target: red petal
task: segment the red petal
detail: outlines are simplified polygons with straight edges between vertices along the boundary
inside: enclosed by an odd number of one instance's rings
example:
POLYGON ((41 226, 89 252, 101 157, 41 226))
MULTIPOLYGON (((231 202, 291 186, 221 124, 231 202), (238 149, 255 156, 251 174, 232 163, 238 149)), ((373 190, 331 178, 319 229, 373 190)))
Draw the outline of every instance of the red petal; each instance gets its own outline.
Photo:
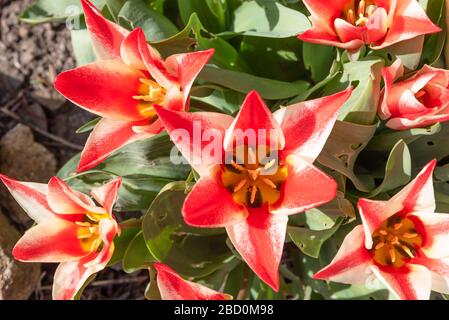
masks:
POLYGON ((126 122, 106 119, 102 119, 97 125, 90 135, 83 150, 78 168, 78 172, 82 172, 93 168, 105 160, 108 156, 128 143, 151 136, 153 134, 144 133, 138 134, 132 129, 136 126, 138 126, 142 123, 136 122, 126 122))
POLYGON ((143 32, 141 28, 136 28, 130 33, 128 35, 124 40, 121 45, 120 51, 121 59, 129 66, 133 68, 142 70, 146 70, 146 66, 142 58, 139 48, 139 35, 143 32))
POLYGON ((104 208, 105 208, 108 213, 111 214, 114 205, 117 198, 118 192, 120 188, 122 180, 121 177, 119 177, 107 183, 100 187, 98 187, 92 190, 91 193, 95 200, 104 208))
POLYGON ((420 220, 424 227, 425 233, 425 241, 421 249, 425 253, 427 257, 434 259, 439 259, 449 257, 449 214, 425 213, 416 212, 411 215, 416 217, 420 220))
POLYGON ((13 255, 17 260, 29 262, 46 262, 48 263, 68 261, 78 259, 86 255, 88 252, 84 251, 77 236, 78 226, 71 222, 61 219, 56 218, 47 220, 33 227, 26 232, 22 238, 18 241, 13 250, 13 255))
POLYGON ((33 220, 39 223, 55 217, 55 214, 48 204, 46 196, 47 192, 47 185, 43 184, 19 182, 8 177, 0 174, 0 178, 18 203, 33 220))
POLYGON ((99 10, 90 2, 86 0, 81 0, 87 26, 91 37, 96 54, 99 59, 112 59, 120 57, 120 46, 125 37, 130 32, 125 29, 104 18, 99 10))
POLYGON ((232 123, 232 117, 223 114, 208 112, 203 112, 189 113, 172 111, 158 106, 154 106, 157 112, 172 140, 186 159, 197 172, 201 175, 207 174, 208 167, 214 164, 221 163, 223 159, 222 148, 225 131, 232 123))
POLYGON ((233 148, 233 143, 237 140, 244 140, 238 138, 240 137, 245 138, 245 134, 253 137, 255 139, 248 139, 251 144, 270 146, 270 149, 275 150, 279 150, 283 148, 285 143, 284 137, 281 128, 260 96, 256 91, 251 91, 246 97, 238 114, 229 128, 226 133, 224 144, 226 150, 233 148), (267 136, 265 137, 259 134, 260 130, 267 136))
POLYGON ((394 130, 406 130, 416 128, 424 128, 436 123, 439 123, 449 121, 449 114, 443 114, 439 115, 428 115, 420 117, 416 119, 412 120, 405 118, 393 118, 389 120, 386 124, 386 126, 394 130))
POLYGON ((346 236, 337 254, 330 264, 316 273, 313 277, 315 279, 328 280, 348 284, 365 285, 369 275, 369 269, 372 264, 372 256, 364 245, 364 233, 362 225, 358 225, 346 236))
POLYGON ((386 119, 390 118, 391 114, 388 105, 388 97, 390 96, 390 92, 392 88, 394 80, 402 76, 404 72, 404 68, 401 60, 398 59, 390 66, 382 69, 382 74, 385 86, 383 93, 382 101, 379 108, 379 113, 382 119, 386 119))
POLYGON ((266 205, 264 207, 255 209, 249 208, 249 215, 247 219, 228 226, 226 228, 229 237, 235 248, 249 266, 259 277, 259 278, 276 291, 279 289, 279 279, 278 268, 282 255, 288 219, 287 216, 270 214, 266 205))
POLYGON ((209 288, 183 279, 173 270, 167 266, 161 263, 153 263, 157 271, 157 281, 162 300, 231 300, 233 296, 218 292, 209 288))
POLYGON ((214 53, 214 49, 210 49, 205 51, 200 51, 189 53, 178 54, 168 57, 166 61, 167 67, 173 74, 177 75, 178 80, 184 93, 184 104, 186 103, 190 90, 193 84, 195 79, 202 69, 207 63, 210 59, 214 53))
POLYGON ((330 96, 288 106, 279 110, 274 113, 274 117, 280 125, 284 134, 285 140, 285 146, 280 155, 281 159, 285 159, 290 154, 294 154, 308 160, 312 163, 320 153, 334 125, 341 107, 351 96, 352 88, 330 96))
POLYGON ((409 264, 407 267, 397 272, 388 272, 373 266, 372 269, 378 279, 401 299, 404 300, 428 300, 431 292, 431 273, 425 266, 409 264))
POLYGON ((414 38, 418 36, 433 33, 439 32, 442 30, 429 19, 424 11, 417 1, 413 0, 406 0, 402 1, 397 1, 397 5, 394 14, 390 28, 383 42, 378 46, 371 47, 376 50, 384 48, 398 42, 414 38))
POLYGON ((333 46, 345 49, 352 51, 356 51, 361 48, 364 44, 363 40, 358 39, 345 43, 341 42, 341 41, 338 37, 325 32, 319 29, 312 28, 308 30, 302 34, 297 37, 303 41, 318 44, 333 46))
POLYGON ((309 209, 317 207, 335 198, 338 186, 334 179, 331 178, 314 166, 301 158, 292 155, 287 158, 288 172, 288 176, 282 186, 280 201, 270 208, 270 212, 277 214, 294 214, 302 212, 309 209))
POLYGON ((97 208, 91 198, 84 194, 70 188, 64 181, 57 177, 52 177, 48 184, 48 189, 47 200, 49 205, 53 210, 59 214, 70 214, 68 215, 77 214, 82 214, 88 212, 103 213, 106 211, 102 208, 97 208))
POLYGON ((232 195, 225 187, 221 181, 221 171, 220 164, 210 169, 209 173, 202 175, 200 180, 194 186, 192 190, 186 198, 182 211, 186 223, 193 226, 204 227, 212 227, 214 228, 223 227, 232 223, 245 219, 248 215, 246 208, 238 204, 233 200, 232 195))
POLYGON ((146 117, 139 111, 140 101, 132 97, 138 96, 141 85, 140 79, 146 78, 143 72, 128 66, 120 60, 103 60, 90 64, 59 74, 55 81, 55 88, 65 97, 80 107, 105 118, 126 121, 131 121, 144 119, 146 117))
POLYGON ((332 35, 334 32, 333 25, 333 21, 337 18, 339 18, 344 7, 347 1, 345 0, 337 0, 325 2, 318 0, 304 0, 303 2, 306 7, 311 14, 311 19, 315 22, 314 25, 317 24, 323 29, 332 35))

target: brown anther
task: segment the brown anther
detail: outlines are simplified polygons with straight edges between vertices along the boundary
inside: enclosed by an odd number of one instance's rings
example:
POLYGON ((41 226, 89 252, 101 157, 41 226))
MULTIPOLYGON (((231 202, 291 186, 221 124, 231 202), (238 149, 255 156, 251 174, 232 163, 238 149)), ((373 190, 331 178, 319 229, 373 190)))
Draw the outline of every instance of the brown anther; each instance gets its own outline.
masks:
POLYGON ((401 247, 407 254, 410 258, 414 258, 414 256, 410 249, 406 246, 404 245, 401 246, 401 247))
POLYGON ((426 93, 426 91, 422 90, 421 90, 415 94, 415 98, 419 99, 419 98, 423 97, 426 93))
POLYGON ((350 24, 354 25, 356 21, 356 18, 353 10, 351 9, 349 9, 347 15, 347 20, 350 24))

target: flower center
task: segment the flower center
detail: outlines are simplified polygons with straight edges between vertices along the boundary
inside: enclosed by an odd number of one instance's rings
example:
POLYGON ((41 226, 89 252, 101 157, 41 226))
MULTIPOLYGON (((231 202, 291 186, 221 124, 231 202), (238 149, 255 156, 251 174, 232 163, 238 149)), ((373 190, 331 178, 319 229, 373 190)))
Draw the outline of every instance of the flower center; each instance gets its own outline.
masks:
POLYGON ((424 89, 419 91, 415 94, 415 98, 421 103, 425 105, 425 100, 427 93, 424 89))
POLYGON ((156 113, 153 107, 154 104, 162 105, 166 98, 167 90, 161 86, 156 82, 152 80, 144 78, 140 79, 141 85, 139 89, 139 94, 132 98, 140 101, 138 108, 140 113, 147 118, 150 118, 156 116, 156 113))
POLYGON ((269 150, 258 152, 258 148, 246 147, 238 148, 231 158, 227 160, 224 166, 221 178, 224 185, 233 195, 234 202, 253 208, 260 208, 264 203, 273 204, 279 199, 281 192, 280 188, 287 175, 287 167, 278 163, 278 157, 271 157, 269 150))
POLYGON ((414 258, 417 251, 423 243, 422 236, 416 230, 415 224, 411 219, 402 217, 397 215, 394 215, 388 219, 376 230, 372 233, 373 245, 372 252, 374 256, 374 261, 380 265, 385 266, 391 266, 399 269, 411 259, 414 258))
POLYGON ((342 13, 342 18, 351 24, 357 26, 364 27, 367 23, 377 8, 377 7, 372 0, 351 0, 345 7, 342 13))
POLYGON ((82 248, 87 252, 96 252, 100 250, 103 243, 100 235, 99 228, 99 221, 108 214, 87 213, 85 217, 84 221, 80 222, 81 221, 74 222, 79 226, 78 230, 78 234, 77 236, 81 243, 82 248))

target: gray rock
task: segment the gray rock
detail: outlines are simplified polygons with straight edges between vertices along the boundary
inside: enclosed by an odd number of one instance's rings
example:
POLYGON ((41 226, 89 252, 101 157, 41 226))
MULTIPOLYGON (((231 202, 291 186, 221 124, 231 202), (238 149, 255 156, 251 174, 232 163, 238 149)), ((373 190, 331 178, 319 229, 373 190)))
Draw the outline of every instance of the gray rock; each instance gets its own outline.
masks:
POLYGON ((0 300, 17 300, 28 299, 35 288, 40 279, 40 265, 38 264, 24 263, 14 260, 11 253, 14 246, 20 237, 20 233, 13 227, 0 210, 0 300))

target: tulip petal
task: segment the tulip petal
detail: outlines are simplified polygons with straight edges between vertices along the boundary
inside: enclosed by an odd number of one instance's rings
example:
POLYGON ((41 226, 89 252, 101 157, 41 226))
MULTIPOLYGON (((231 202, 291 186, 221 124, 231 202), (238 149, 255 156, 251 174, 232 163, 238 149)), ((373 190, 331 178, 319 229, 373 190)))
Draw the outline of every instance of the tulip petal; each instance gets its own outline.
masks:
POLYGON ((427 257, 434 259, 439 259, 449 257, 449 214, 425 213, 416 212, 410 215, 417 217, 422 224, 425 231, 425 241, 421 249, 425 253, 427 257))
POLYGON ((388 30, 388 13, 384 8, 380 7, 376 9, 366 25, 365 42, 369 44, 375 43, 384 38, 388 30))
POLYGON ((48 184, 47 202, 53 211, 63 215, 68 214, 70 215, 75 214, 83 214, 87 212, 104 213, 106 211, 102 208, 96 207, 91 198, 84 194, 70 188, 64 181, 57 177, 52 177, 48 184))
POLYGON ((86 24, 90 34, 95 52, 99 59, 111 59, 120 58, 120 47, 122 43, 129 31, 110 21, 104 18, 99 10, 88 0, 82 0, 81 2, 85 16, 86 24))
POLYGON ((278 269, 282 254, 286 232, 288 217, 281 215, 273 215, 269 213, 267 205, 260 208, 248 208, 249 214, 247 219, 228 226, 226 228, 229 237, 235 248, 249 266, 259 277, 264 282, 277 292, 279 288, 279 278, 278 269))
POLYGON ((137 69, 129 67, 120 60, 102 60, 97 62, 85 65, 59 74, 55 81, 55 87, 62 95, 75 104, 84 109, 105 118, 126 121, 135 121, 147 118, 139 109, 141 102, 133 97, 139 95, 140 90, 142 84, 140 79, 146 79, 145 74, 137 69))
POLYGON ((422 254, 413 259, 413 264, 418 264, 424 266, 432 272, 432 290, 442 293, 449 294, 449 258, 443 259, 431 259, 427 257, 423 254, 422 254))
POLYGON ((274 117, 280 125, 284 134, 285 140, 285 146, 281 153, 280 158, 284 159, 290 154, 294 154, 303 158, 312 163, 320 153, 334 125, 341 107, 349 98, 352 92, 352 88, 330 96, 329 96, 288 106, 279 110, 274 113, 274 117))
POLYGON ((397 1, 397 3, 392 20, 392 24, 384 40, 380 45, 371 47, 372 49, 377 50, 387 47, 395 43, 414 38, 423 35, 439 32, 442 30, 432 22, 427 16, 425 12, 416 0, 405 0, 403 1, 397 1))
POLYGON ((350 51, 356 51, 360 49, 364 44, 363 40, 357 39, 351 41, 346 43, 341 42, 338 37, 330 34, 319 29, 312 28, 306 31, 297 37, 302 41, 311 43, 318 44, 333 46, 340 48, 346 49, 350 51))
POLYGON ((233 200, 231 192, 225 187, 221 181, 221 169, 219 164, 210 169, 209 173, 201 176, 200 180, 196 183, 184 202, 182 211, 185 222, 190 225, 200 227, 210 227, 214 228, 223 227, 232 223, 244 220, 248 215, 246 208, 238 204, 233 200))
POLYGON ((401 60, 396 58, 396 61, 390 66, 382 69, 382 74, 384 82, 384 90, 381 103, 379 109, 380 118, 384 120, 390 118, 391 114, 388 105, 388 99, 390 96, 390 92, 392 88, 394 80, 400 77, 404 74, 404 68, 401 60))
POLYGON ((221 293, 199 284, 184 280, 173 270, 167 266, 161 263, 153 263, 157 271, 157 282, 160 293, 163 300, 231 300, 233 297, 227 294, 221 293))
POLYGON ((416 128, 424 128, 436 123, 439 123, 449 121, 449 114, 443 114, 439 115, 426 115, 412 120, 404 118, 393 118, 389 120, 386 124, 387 127, 396 130, 406 130, 416 128))
POLYGON ((47 185, 35 183, 21 182, 12 179, 4 175, 0 174, 0 178, 8 189, 11 194, 28 215, 32 219, 38 223, 55 217, 55 212, 50 207, 47 202, 46 193, 47 195, 47 185))
POLYGON ((89 136, 81 156, 80 162, 78 166, 78 172, 82 172, 95 167, 111 155, 115 151, 129 143, 145 138, 151 137, 153 134, 146 133, 136 134, 133 127, 139 126, 144 123, 140 122, 126 122, 107 119, 101 119, 89 136))
POLYGON ((270 212, 274 214, 294 214, 302 212, 309 209, 317 207, 335 198, 338 186, 335 181, 313 165, 299 157, 291 155, 287 158, 288 170, 287 178, 282 185, 281 196, 279 202, 270 207, 270 212))
POLYGON ((356 40, 361 40, 365 42, 363 38, 364 36, 364 29, 353 25, 348 22, 345 20, 338 18, 334 21, 335 30, 341 42, 346 43, 356 40))
POLYGON ((327 280, 340 283, 360 285, 365 285, 370 276, 370 267, 372 264, 372 256, 364 246, 364 231, 362 226, 358 225, 346 236, 337 254, 330 264, 316 273, 313 277, 315 279, 327 280))
POLYGON ((230 116, 218 113, 202 112, 189 113, 172 111, 155 105, 155 109, 171 138, 182 154, 196 171, 201 175, 207 174, 208 167, 214 164, 222 163, 223 159, 222 149, 224 136, 226 130, 231 124, 233 120, 230 116), (204 150, 213 147, 208 153, 204 150))
POLYGON ((129 33, 122 43, 120 50, 120 54, 121 58, 125 64, 133 68, 141 70, 146 70, 146 66, 142 58, 139 47, 139 39, 140 33, 143 33, 142 29, 138 27, 129 33))
POLYGON ((112 213, 112 210, 117 198, 118 192, 120 188, 122 180, 121 177, 119 177, 107 183, 100 187, 98 187, 92 190, 91 193, 95 200, 110 214, 112 213))
POLYGON ((257 145, 264 145, 270 147, 271 150, 281 150, 284 148, 285 142, 284 136, 280 127, 276 121, 272 113, 268 108, 260 96, 256 91, 251 91, 246 97, 238 114, 229 128, 226 133, 224 144, 225 150, 232 150, 235 142, 247 143, 257 145))
POLYGON ((184 93, 184 105, 187 101, 188 95, 196 77, 208 62, 214 53, 214 49, 208 49, 210 50, 200 51, 189 53, 178 54, 168 57, 166 61, 167 67, 173 74, 177 75, 178 80, 184 93))
POLYGON ((89 254, 82 247, 78 235, 78 226, 74 223, 61 219, 56 218, 49 219, 33 227, 26 232, 22 238, 18 241, 13 250, 13 255, 17 260, 29 262, 45 262, 47 263, 62 262, 78 259, 89 254))
POLYGON ((347 1, 343 0, 339 0, 327 2, 325 2, 318 0, 304 0, 303 2, 306 7, 311 14, 311 20, 315 21, 314 25, 317 24, 328 33, 332 35, 334 32, 333 27, 332 29, 333 21, 340 16, 343 8, 347 1))
POLYGON ((375 266, 372 266, 372 271, 376 276, 387 288, 398 296, 401 300, 428 300, 431 292, 431 288, 432 274, 427 268, 420 265, 408 264, 404 269, 396 272, 389 272, 381 269, 375 266))

